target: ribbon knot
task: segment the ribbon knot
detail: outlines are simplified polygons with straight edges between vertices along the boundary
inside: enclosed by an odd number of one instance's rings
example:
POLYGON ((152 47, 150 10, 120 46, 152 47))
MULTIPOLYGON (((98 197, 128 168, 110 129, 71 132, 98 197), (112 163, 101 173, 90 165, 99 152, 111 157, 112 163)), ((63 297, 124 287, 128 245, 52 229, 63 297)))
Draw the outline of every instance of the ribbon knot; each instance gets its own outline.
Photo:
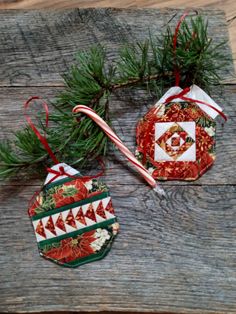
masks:
POLYGON ((78 178, 75 176, 73 176, 66 172, 63 166, 60 166, 58 170, 57 170, 50 168, 46 168, 47 172, 55 175, 49 180, 50 181, 46 184, 49 184, 55 180, 59 177, 64 175, 71 178, 78 178))
MULTIPOLYGON (((27 121, 29 125, 41 143, 44 147, 55 164, 58 164, 59 162, 56 157, 49 145, 47 140, 46 137, 46 131, 44 135, 43 136, 35 126, 31 119, 26 113, 28 108, 30 104, 33 100, 41 100, 41 98, 37 96, 32 96, 34 97, 29 98, 24 105, 24 114, 27 121)), ((44 108, 46 115, 46 121, 45 119, 46 124, 46 128, 48 127, 49 117, 49 112, 48 105, 43 100, 42 104, 44 108)))
POLYGON ((102 160, 100 159, 98 159, 98 161, 101 167, 102 168, 100 172, 95 175, 87 176, 83 176, 83 177, 76 175, 78 174, 72 175, 65 171, 65 169, 63 166, 59 166, 59 169, 57 170, 47 167, 46 169, 48 173, 54 174, 54 176, 46 183, 49 184, 61 176, 66 176, 70 178, 80 180, 81 182, 85 182, 89 180, 98 178, 104 174, 105 170, 105 166, 102 160))
POLYGON ((59 167, 60 173, 62 175, 66 174, 65 171, 64 167, 62 166, 59 167))
POLYGON ((164 103, 165 103, 165 104, 170 102, 175 99, 179 98, 182 99, 184 95, 185 95, 190 91, 190 87, 187 87, 185 88, 179 93, 175 95, 170 96, 166 99, 164 103))
POLYGON ((192 102, 203 105, 207 106, 207 107, 212 109, 218 113, 226 122, 227 120, 227 116, 221 111, 217 108, 210 104, 200 100, 191 98, 189 97, 184 96, 190 91, 190 87, 187 87, 184 89, 179 93, 175 95, 170 96, 165 100, 164 104, 168 103, 175 99, 180 99, 188 102, 192 102))

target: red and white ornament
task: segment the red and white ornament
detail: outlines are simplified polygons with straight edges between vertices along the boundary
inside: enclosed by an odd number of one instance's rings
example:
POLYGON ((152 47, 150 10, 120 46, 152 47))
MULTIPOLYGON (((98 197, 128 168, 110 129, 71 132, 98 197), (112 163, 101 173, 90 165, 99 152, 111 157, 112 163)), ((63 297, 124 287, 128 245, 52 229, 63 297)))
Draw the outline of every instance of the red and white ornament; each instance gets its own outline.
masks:
POLYGON ((226 119, 221 107, 216 104, 199 86, 194 85, 184 90, 179 87, 173 87, 167 91, 163 97, 157 102, 137 124, 136 133, 137 143, 136 156, 141 163, 146 167, 154 179, 165 180, 195 180, 205 172, 213 163, 215 159, 215 117, 219 114, 226 119))

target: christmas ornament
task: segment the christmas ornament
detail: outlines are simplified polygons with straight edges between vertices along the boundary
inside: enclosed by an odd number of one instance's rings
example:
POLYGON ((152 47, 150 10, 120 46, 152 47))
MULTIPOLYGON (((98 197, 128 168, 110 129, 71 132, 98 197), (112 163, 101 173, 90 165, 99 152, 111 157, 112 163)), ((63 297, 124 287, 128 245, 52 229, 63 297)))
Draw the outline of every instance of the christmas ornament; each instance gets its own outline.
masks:
MULTIPOLYGON (((164 180, 195 180, 205 172, 213 163, 215 159, 215 130, 216 124, 214 120, 218 113, 227 121, 226 117, 222 112, 222 108, 215 103, 202 89, 195 85, 183 89, 179 87, 180 81, 180 71, 177 64, 175 64, 174 72, 175 76, 175 87, 170 88, 158 102, 147 113, 137 124, 136 133, 137 147, 136 152, 136 156, 141 163, 145 166, 155 179, 164 180)), ((177 24, 173 40, 173 54, 175 60, 177 44, 177 38, 180 26, 187 14, 188 13, 184 13, 177 24)), ((191 37, 195 38, 195 32, 191 37)))
POLYGON ((48 169, 49 173, 42 189, 29 209, 29 213, 34 229, 39 249, 40 255, 58 264, 70 267, 74 267, 103 258, 107 254, 118 231, 119 227, 107 186, 93 178, 83 177, 78 171, 64 163, 59 163, 48 169), (54 173, 55 175, 51 178, 54 173))
MULTIPOLYGON (((30 119, 26 114, 26 118, 30 126, 56 165, 47 169, 48 174, 44 184, 41 190, 32 201, 28 211, 31 218, 39 249, 40 255, 58 264, 69 267, 74 267, 103 258, 107 254, 111 247, 113 241, 117 234, 119 229, 119 225, 117 221, 108 188, 105 184, 99 182, 96 178, 102 175, 103 171, 95 176, 82 176, 80 172, 66 164, 59 162, 49 146, 46 137, 40 134, 30 119)), ((48 108, 46 103, 43 103, 46 113, 46 128, 48 125, 48 108)), ((25 103, 25 109, 27 109, 31 101, 39 98, 34 96, 25 103)))
POLYGON ((222 110, 205 92, 195 85, 183 90, 179 87, 173 87, 160 99, 137 124, 136 135, 137 143, 136 156, 148 170, 155 179, 164 180, 171 180, 175 179, 180 180, 195 180, 205 172, 213 163, 215 159, 215 130, 216 124, 214 120, 218 113, 226 120, 226 116, 222 112, 222 110))
MULTIPOLYGON (((41 135, 32 122, 30 118, 26 115, 29 125, 45 148, 55 164, 52 168, 47 168, 48 174, 43 187, 37 195, 29 208, 29 215, 32 221, 39 249, 40 255, 61 265, 71 267, 75 267, 104 257, 108 252, 119 229, 119 225, 117 221, 108 188, 105 184, 99 182, 95 179, 103 174, 102 172, 95 176, 84 177, 78 171, 66 164, 59 162, 49 146, 45 136, 41 135)), ((91 108, 80 105, 74 108, 73 112, 76 113, 80 112, 85 113, 97 123, 117 146, 127 159, 133 163, 139 172, 158 194, 164 195, 162 188, 157 185, 155 181, 149 173, 122 142, 106 123, 91 108)), ((46 103, 43 103, 46 114, 46 128, 48 125, 48 108, 46 103)), ((40 97, 32 97, 25 103, 25 109, 27 109, 31 101, 40 97)))

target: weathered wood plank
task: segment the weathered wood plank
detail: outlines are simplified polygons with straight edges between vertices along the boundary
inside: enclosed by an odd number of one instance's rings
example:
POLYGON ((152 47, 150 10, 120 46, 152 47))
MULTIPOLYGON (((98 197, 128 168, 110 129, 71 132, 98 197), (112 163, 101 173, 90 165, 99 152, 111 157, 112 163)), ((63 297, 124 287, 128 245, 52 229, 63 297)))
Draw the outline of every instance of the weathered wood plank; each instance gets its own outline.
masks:
POLYGON ((0 280, 1 284, 0 310, 12 312, 23 311, 61 310, 68 311, 82 310, 87 311, 161 311, 197 313, 235 313, 236 309, 235 295, 236 291, 235 253, 236 254, 235 230, 236 213, 235 186, 209 187, 184 187, 168 189, 168 199, 160 201, 148 187, 132 185, 128 190, 120 180, 119 184, 110 183, 112 195, 121 226, 121 232, 112 250, 105 260, 83 266, 77 269, 65 269, 39 258, 33 233, 26 212, 26 206, 33 189, 20 186, 16 189, 7 187, 2 193, 1 210, 4 220, 0 220, 1 230, 0 262, 1 266, 0 280))
POLYGON ((9 1, 1 0, 0 3, 0 9, 36 9, 49 8, 58 9, 75 8, 98 7, 110 7, 110 6, 119 8, 142 7, 157 8, 155 9, 168 8, 201 7, 201 8, 205 7, 207 8, 212 7, 223 10, 226 14, 226 19, 229 32, 230 41, 233 52, 233 57, 236 66, 236 42, 235 38, 236 26, 235 28, 236 22, 235 18, 236 12, 236 4, 234 0, 216 1, 218 0, 203 0, 196 2, 197 1, 181 0, 170 0, 166 1, 158 0, 113 0, 111 4, 111 0, 80 0, 60 1, 54 0, 50 1, 42 0, 41 1, 35 0, 13 0, 9 1))
MULTIPOLYGON (((0 195, 1 210, 0 215, 0 312, 69 311, 129 311, 187 313, 236 313, 235 229, 236 197, 234 172, 232 168, 235 161, 235 86, 227 86, 222 96, 216 89, 212 96, 224 107, 230 118, 224 129, 218 126, 217 142, 219 147, 215 166, 197 182, 174 186, 174 182, 166 183, 167 198, 160 200, 130 167, 123 160, 119 153, 109 152, 107 172, 103 179, 109 184, 115 207, 121 226, 121 232, 112 250, 105 260, 83 266, 77 269, 64 269, 39 257, 33 232, 26 210, 28 202, 39 182, 17 182, 3 183, 0 195)), ((133 40, 146 37, 149 25, 157 33, 161 31, 165 22, 179 10, 154 11, 150 10, 128 11, 108 9, 104 10, 80 10, 61 12, 0 12, 0 105, 0 120, 2 136, 8 136, 11 130, 18 128, 23 124, 22 103, 30 95, 39 95, 52 100, 61 88, 62 82, 60 75, 73 63, 73 55, 79 47, 84 48, 98 41, 108 46, 110 59, 114 58, 116 50, 124 39, 133 40)), ((142 91, 126 90, 115 95, 110 102, 110 114, 114 128, 129 146, 134 149, 135 122, 155 100, 142 91)), ((226 36, 225 22, 221 12, 213 10, 206 13, 210 20, 210 31, 218 41, 226 36)), ((232 67, 221 72, 227 77, 232 67)), ((230 51, 226 49, 225 54, 229 55, 230 51)))
MULTIPOLYGON (((48 11, 43 13, 39 11, 0 11, 0 18, 1 22, 0 29, 1 33, 0 42, 1 52, 0 56, 1 70, 0 76, 1 78, 0 85, 21 86, 43 85, 42 86, 58 85, 62 84, 61 74, 68 70, 74 60, 74 56, 79 49, 87 48, 98 42, 108 48, 108 57, 112 60, 117 54, 118 49, 125 40, 130 42, 147 38, 150 30, 153 34, 160 35, 160 31, 164 30, 169 20, 173 27, 176 23, 176 19, 171 19, 177 14, 181 14, 182 10, 155 10, 151 9, 139 10, 97 9, 74 9, 76 10, 58 11, 48 11)), ((225 40, 227 29, 222 11, 216 10, 204 10, 199 9, 201 13, 210 18, 209 21, 209 34, 214 36, 215 41, 225 40)), ((231 76, 234 67, 231 65, 227 68, 221 70, 227 76, 231 76)), ((231 54, 229 46, 224 53, 229 56, 231 54)))

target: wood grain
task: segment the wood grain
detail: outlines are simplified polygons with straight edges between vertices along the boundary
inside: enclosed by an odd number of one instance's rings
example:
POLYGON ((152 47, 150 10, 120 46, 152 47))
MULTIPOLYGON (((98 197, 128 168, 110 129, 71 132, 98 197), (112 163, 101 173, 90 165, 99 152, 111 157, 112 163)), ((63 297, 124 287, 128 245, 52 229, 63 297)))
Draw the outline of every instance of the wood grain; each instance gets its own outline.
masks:
POLYGON ((143 7, 160 9, 167 8, 188 8, 193 7, 200 8, 214 8, 219 9, 224 11, 226 15, 226 19, 229 32, 230 43, 232 48, 234 63, 236 70, 236 0, 227 0, 223 1, 219 0, 200 0, 196 1, 180 0, 168 0, 164 1, 158 0, 93 0, 69 0, 71 1, 63 0, 60 1, 56 0, 52 0, 48 1, 44 0, 0 0, 0 9, 47 9, 51 8, 56 9, 77 8, 98 7, 106 7, 129 8, 145 8, 143 7))
MULTIPOLYGON (((43 13, 40 11, 14 11, 10 10, 1 12, 1 26, 4 31, 0 39, 0 44, 2 52, 0 56, 1 70, 1 77, 0 86, 62 86, 63 83, 61 75, 68 70, 72 62, 76 53, 81 47, 86 48, 91 47, 95 42, 99 42, 107 48, 110 60, 116 58, 117 52, 124 41, 134 42, 148 37, 150 30, 154 35, 158 35, 160 29, 165 29, 168 22, 170 26, 174 27, 178 18, 177 12, 180 16, 182 11, 173 10, 171 14, 168 10, 155 10, 151 9, 135 10, 103 9, 83 9, 79 10, 68 10, 61 13, 58 11, 47 11, 43 13), (109 24, 109 28, 104 29, 104 18, 109 24), (158 21, 159 28, 156 27, 156 18, 158 21), (144 13, 146 18, 142 19, 144 13), (152 22, 147 24, 147 20, 152 22)), ((222 19, 222 12, 218 10, 203 11, 199 11, 209 19, 209 36, 214 36, 215 43, 225 40, 227 29, 225 22, 222 19)), ((233 71, 233 67, 231 63, 229 66, 221 71, 225 78, 232 77, 233 71)), ((225 55, 230 55, 231 51, 228 45, 224 51, 225 55)))
MULTIPOLYGON (((212 169, 196 182, 164 182, 167 198, 161 199, 150 189, 115 149, 111 147, 107 161, 107 170, 103 180, 108 183, 121 227, 121 231, 110 253, 104 260, 85 265, 76 269, 68 269, 62 268, 39 257, 33 232, 27 213, 27 204, 34 191, 39 188, 41 181, 17 180, 9 182, 1 182, 0 205, 0 312, 85 311, 103 312, 110 311, 180 313, 236 313, 236 258, 236 191, 235 172, 233 168, 236 163, 235 144, 235 128, 236 113, 234 108, 236 87, 231 80, 233 65, 221 70, 226 83, 223 93, 216 86, 211 95, 223 106, 230 118, 224 129, 218 122, 217 137, 217 160, 212 169)), ((176 14, 181 15, 179 10, 154 10, 82 9, 57 12, 53 11, 0 11, 0 112, 1 138, 12 136, 11 132, 21 127, 24 123, 22 112, 22 102, 31 95, 39 95, 51 101, 64 86, 60 75, 69 69, 74 60, 74 54, 78 48, 86 48, 94 43, 100 42, 108 46, 110 60, 116 57, 116 51, 124 40, 134 40, 146 37, 149 27, 158 34, 168 20, 176 14)), ((141 89, 136 91, 127 89, 113 95, 109 107, 110 115, 114 128, 124 141, 134 150, 136 122, 156 100, 141 89)), ((205 14, 209 17, 209 28, 217 42, 228 35, 223 13, 217 10, 206 10, 205 14)), ((228 47, 225 51, 226 56, 231 55, 228 47)))
MULTIPOLYGON (((17 189, 8 187, 2 192, 1 209, 5 218, 1 221, 1 241, 5 244, 0 246, 1 260, 1 312, 36 311, 72 311, 154 311, 178 313, 236 313, 235 296, 235 256, 236 252, 235 235, 235 205, 235 186, 223 186, 171 187, 167 189, 168 199, 160 201, 154 193, 146 186, 131 185, 130 188, 114 181, 110 185, 115 208, 121 224, 121 232, 108 256, 104 260, 75 269, 65 269, 39 258, 34 235, 26 213, 26 205, 33 192, 33 188, 21 186, 17 189), (10 224, 11 232, 6 232, 6 223, 10 224), (9 198, 14 193, 14 198, 9 198)), ((123 167, 123 173, 128 175, 123 167)))

